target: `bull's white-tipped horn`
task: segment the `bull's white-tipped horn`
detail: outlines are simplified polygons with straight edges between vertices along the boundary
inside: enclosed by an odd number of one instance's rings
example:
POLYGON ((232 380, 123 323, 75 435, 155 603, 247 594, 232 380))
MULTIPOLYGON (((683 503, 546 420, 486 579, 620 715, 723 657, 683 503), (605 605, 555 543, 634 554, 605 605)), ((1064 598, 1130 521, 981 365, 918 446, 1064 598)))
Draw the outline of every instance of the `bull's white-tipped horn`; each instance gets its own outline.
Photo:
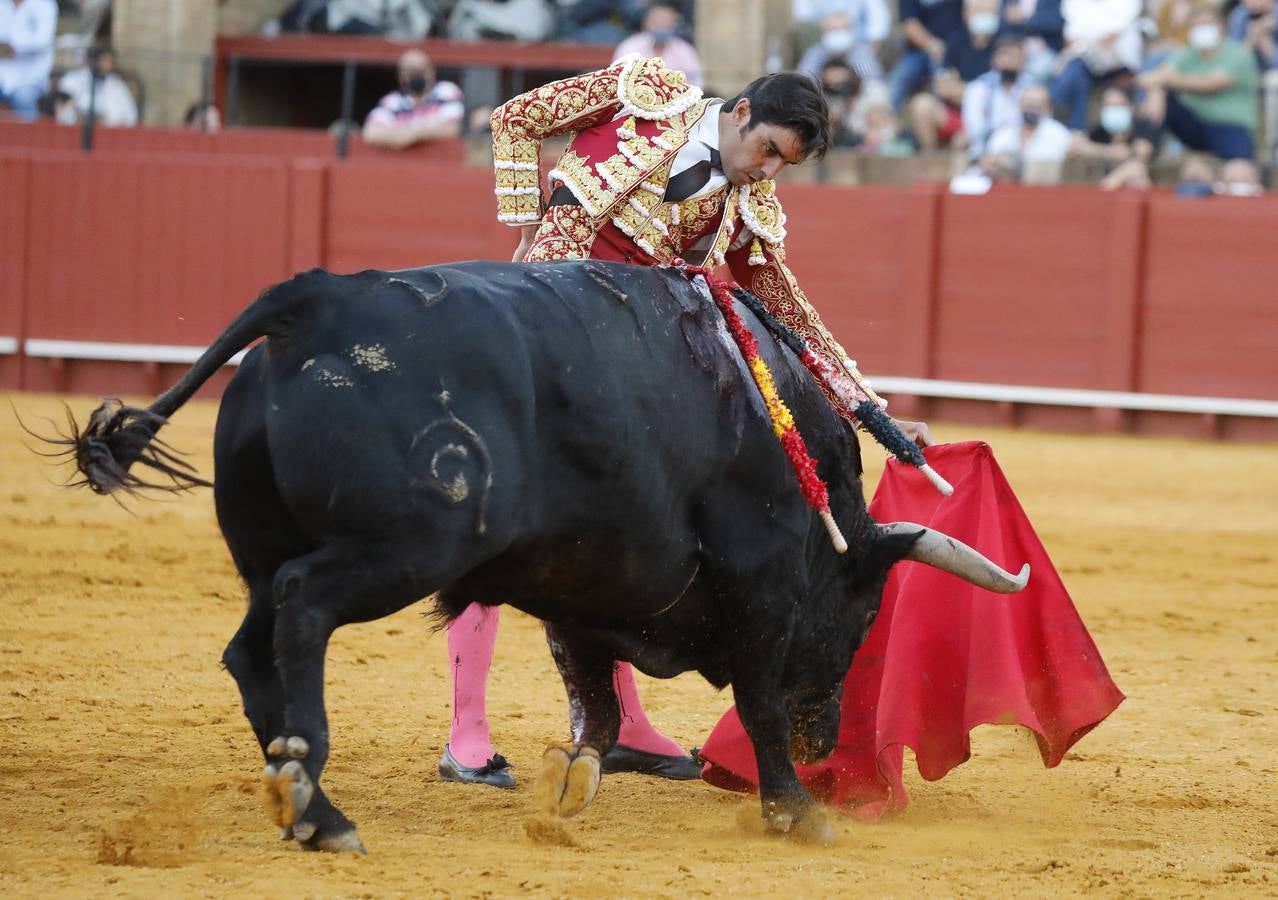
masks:
POLYGON ((886 534, 912 534, 922 530, 921 535, 904 558, 924 563, 957 576, 973 584, 998 593, 1013 593, 1022 590, 1029 581, 1030 565, 1025 563, 1018 575, 1012 575, 961 541, 925 526, 902 522, 880 524, 879 528, 886 534))

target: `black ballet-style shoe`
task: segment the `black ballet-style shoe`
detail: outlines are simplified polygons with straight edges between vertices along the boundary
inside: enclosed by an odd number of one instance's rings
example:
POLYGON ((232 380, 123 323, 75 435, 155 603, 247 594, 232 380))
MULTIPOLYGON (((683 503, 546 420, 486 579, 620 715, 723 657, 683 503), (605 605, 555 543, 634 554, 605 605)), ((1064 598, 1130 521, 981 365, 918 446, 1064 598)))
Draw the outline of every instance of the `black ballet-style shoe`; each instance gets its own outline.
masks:
POLYGON ((461 765, 451 753, 450 746, 446 744, 438 766, 441 779, 445 781, 490 785, 494 787, 512 789, 516 784, 515 777, 511 771, 512 767, 502 755, 496 754, 480 767, 468 767, 461 765))
POLYGON ((617 743, 601 760, 601 768, 604 773, 615 773, 630 772, 649 775, 674 780, 699 780, 704 763, 695 749, 691 755, 666 755, 642 751, 617 743))

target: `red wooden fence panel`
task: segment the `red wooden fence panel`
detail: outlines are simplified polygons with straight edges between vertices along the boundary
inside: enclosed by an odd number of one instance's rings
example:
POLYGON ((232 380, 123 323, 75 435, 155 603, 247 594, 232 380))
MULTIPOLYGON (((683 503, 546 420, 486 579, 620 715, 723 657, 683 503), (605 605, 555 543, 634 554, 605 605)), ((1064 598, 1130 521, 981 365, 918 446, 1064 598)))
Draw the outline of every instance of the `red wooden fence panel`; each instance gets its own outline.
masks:
POLYGON ((818 309, 826 326, 866 372, 899 372, 899 363, 912 336, 901 333, 901 299, 908 260, 904 253, 908 193, 889 188, 868 188, 852 192, 830 190, 827 186, 794 184, 782 186, 779 195, 787 216, 787 261, 811 303, 818 309))
POLYGON ((1101 193, 1044 188, 994 192, 987 196, 946 196, 943 202, 935 329, 935 378, 965 381, 1100 389, 1103 313, 1108 287, 1111 197, 1101 193))
POLYGON ((27 218, 29 206, 30 163, 26 155, 0 151, 0 261, 4 261, 0 268, 0 388, 11 389, 19 386, 21 377, 20 345, 23 331, 24 299, 26 295, 26 279, 29 257, 27 242, 27 218))
POLYGON ((334 271, 349 272, 367 268, 404 268, 473 258, 508 259, 517 244, 517 233, 497 222, 491 171, 430 162, 377 163, 351 161, 330 167, 328 177, 325 265, 334 271))
POLYGON ((1148 256, 1146 266, 1143 337, 1139 350, 1139 387, 1146 392, 1196 394, 1262 399, 1278 397, 1278 197, 1248 198, 1213 198, 1207 201, 1158 196, 1149 199, 1148 256))
MULTIPOLYGON (((229 319, 269 284, 289 274, 288 168, 284 162, 264 161, 95 156, 40 153, 31 159, 31 191, 40 201, 32 204, 28 225, 30 254, 27 278, 27 339, 39 340, 202 346, 222 330, 229 319)), ((60 381, 57 365, 41 367, 28 362, 28 386, 78 388, 76 380, 60 381)))

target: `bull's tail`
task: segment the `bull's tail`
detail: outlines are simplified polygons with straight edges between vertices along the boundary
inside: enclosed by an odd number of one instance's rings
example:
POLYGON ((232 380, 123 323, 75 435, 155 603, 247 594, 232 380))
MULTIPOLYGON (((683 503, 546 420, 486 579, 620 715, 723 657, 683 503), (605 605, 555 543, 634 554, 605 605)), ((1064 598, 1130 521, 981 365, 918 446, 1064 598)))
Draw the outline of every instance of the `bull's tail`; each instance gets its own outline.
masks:
POLYGON ((54 455, 64 455, 72 459, 81 478, 71 482, 72 486, 88 486, 96 493, 109 494, 121 489, 131 493, 141 489, 180 491, 213 484, 199 476, 177 451, 155 436, 162 426, 216 372, 236 354, 259 338, 284 336, 317 293, 331 294, 335 277, 317 269, 267 290, 226 328, 177 383, 145 408, 131 407, 110 396, 91 414, 87 425, 82 431, 68 412, 70 432, 44 441, 65 448, 54 455), (130 471, 134 465, 142 465, 164 477, 163 481, 150 481, 130 471))

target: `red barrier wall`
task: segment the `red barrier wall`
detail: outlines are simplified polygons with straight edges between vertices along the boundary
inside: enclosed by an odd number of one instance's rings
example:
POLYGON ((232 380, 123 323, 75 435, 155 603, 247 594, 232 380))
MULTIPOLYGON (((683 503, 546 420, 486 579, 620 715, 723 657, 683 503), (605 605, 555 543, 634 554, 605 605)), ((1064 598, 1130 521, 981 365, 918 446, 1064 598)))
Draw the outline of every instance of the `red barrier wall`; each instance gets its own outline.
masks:
MULTIPOLYGON (((868 373, 984 383, 1278 400, 1278 307, 1271 300, 1278 269, 1270 235, 1278 231, 1278 198, 1185 200, 1164 195, 1108 194, 1081 188, 1001 189, 985 197, 952 197, 938 187, 844 189, 796 184, 781 188, 788 215, 790 262, 826 322, 868 373)), ((201 346, 262 289, 292 272, 318 265, 337 271, 411 266, 469 258, 508 259, 518 235, 495 222, 490 172, 433 160, 276 158, 215 154, 0 152, 0 332, 32 338, 201 346)), ((1062 427, 1094 427, 1278 437, 1278 421, 896 397, 897 412, 1062 427)), ((39 389, 148 391, 180 371, 109 364, 27 358, 21 376, 12 358, 0 360, 0 383, 39 389)))

